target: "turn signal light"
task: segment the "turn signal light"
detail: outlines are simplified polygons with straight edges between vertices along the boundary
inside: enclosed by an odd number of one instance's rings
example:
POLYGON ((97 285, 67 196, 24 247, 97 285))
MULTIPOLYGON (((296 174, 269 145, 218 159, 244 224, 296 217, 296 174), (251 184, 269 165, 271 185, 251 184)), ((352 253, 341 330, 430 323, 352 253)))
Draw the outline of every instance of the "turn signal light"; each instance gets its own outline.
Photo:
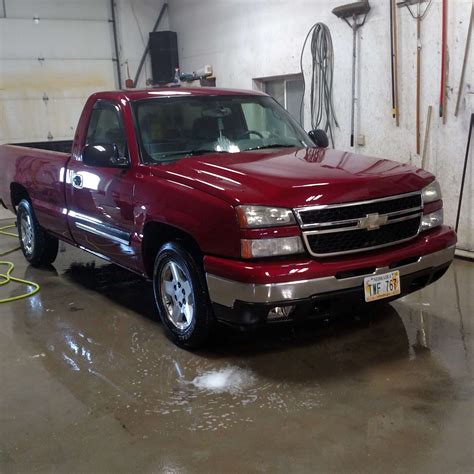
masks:
POLYGON ((241 256, 248 259, 287 255, 304 253, 304 248, 300 237, 298 236, 291 237, 264 239, 241 239, 241 256))

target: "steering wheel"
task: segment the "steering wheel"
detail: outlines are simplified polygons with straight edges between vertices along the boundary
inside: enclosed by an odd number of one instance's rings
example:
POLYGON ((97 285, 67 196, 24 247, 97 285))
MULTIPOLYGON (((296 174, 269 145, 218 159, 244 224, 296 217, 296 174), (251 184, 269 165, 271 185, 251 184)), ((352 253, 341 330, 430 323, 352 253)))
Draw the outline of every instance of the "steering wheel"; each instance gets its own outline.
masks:
POLYGON ((263 135, 259 132, 254 130, 248 130, 244 132, 237 137, 235 138, 238 140, 243 138, 252 134, 256 135, 261 138, 263 139, 263 135))

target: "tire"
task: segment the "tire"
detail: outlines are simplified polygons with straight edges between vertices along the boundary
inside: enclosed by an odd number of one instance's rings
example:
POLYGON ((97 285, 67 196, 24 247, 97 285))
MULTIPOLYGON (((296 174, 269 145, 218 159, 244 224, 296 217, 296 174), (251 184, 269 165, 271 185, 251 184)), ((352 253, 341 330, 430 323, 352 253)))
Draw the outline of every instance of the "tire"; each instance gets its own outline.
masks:
POLYGON ((49 235, 40 225, 36 218, 32 205, 28 200, 23 199, 18 206, 17 211, 17 228, 22 251, 27 261, 33 266, 47 266, 55 261, 58 251, 58 239, 49 235))
POLYGON ((209 339, 215 324, 215 320, 210 303, 203 270, 194 257, 178 242, 170 242, 163 245, 158 252, 155 260, 153 276, 153 283, 155 302, 168 338, 177 345, 189 349, 195 349, 204 345, 209 339))

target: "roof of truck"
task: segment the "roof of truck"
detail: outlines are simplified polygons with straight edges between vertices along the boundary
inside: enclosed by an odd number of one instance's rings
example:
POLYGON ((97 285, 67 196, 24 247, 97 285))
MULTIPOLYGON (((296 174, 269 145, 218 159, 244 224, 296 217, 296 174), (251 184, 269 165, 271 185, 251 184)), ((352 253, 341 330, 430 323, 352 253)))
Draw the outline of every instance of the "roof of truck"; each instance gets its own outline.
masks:
POLYGON ((101 95, 105 95, 109 97, 115 96, 116 99, 124 98, 130 100, 137 100, 158 97, 160 96, 165 97, 181 96, 185 95, 196 96, 235 95, 267 95, 260 91, 252 90, 226 89, 210 87, 198 87, 192 88, 177 86, 175 87, 154 88, 146 89, 126 89, 114 91, 100 92, 96 94, 101 95))

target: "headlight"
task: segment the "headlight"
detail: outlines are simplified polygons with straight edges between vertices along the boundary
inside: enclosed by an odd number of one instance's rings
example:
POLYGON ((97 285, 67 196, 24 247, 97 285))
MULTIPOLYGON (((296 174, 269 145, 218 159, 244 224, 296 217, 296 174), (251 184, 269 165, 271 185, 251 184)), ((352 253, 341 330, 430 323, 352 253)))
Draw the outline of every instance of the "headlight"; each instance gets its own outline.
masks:
POLYGON ((428 214, 424 214, 422 217, 420 227, 420 232, 422 232, 434 228, 443 224, 443 208, 428 214))
POLYGON ((434 181, 424 188, 422 190, 422 200, 424 204, 436 201, 441 199, 442 198, 441 191, 439 183, 435 180, 434 181))
POLYGON ((304 249, 300 236, 294 236, 292 237, 265 239, 241 239, 241 252, 243 258, 259 258, 266 257, 287 255, 303 253, 304 249))
POLYGON ((292 225, 296 223, 292 210, 284 208, 260 206, 244 205, 236 207, 240 225, 241 228, 260 228, 278 226, 292 225))

